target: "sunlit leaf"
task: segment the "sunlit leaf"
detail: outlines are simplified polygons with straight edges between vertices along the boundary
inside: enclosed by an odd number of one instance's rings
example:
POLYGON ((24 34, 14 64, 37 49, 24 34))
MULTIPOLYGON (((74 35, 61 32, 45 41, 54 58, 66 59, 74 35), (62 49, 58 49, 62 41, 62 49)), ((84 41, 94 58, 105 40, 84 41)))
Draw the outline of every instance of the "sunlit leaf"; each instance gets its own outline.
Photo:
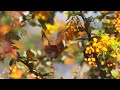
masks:
POLYGON ((117 78, 118 76, 119 75, 117 70, 113 69, 112 69, 111 73, 114 78, 117 78))

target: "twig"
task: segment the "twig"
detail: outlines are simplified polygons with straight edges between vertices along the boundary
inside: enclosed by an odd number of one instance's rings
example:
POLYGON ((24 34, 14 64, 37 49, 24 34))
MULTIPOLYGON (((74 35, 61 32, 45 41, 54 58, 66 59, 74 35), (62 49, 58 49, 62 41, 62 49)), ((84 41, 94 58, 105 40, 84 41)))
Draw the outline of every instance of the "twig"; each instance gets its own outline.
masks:
POLYGON ((98 68, 100 71, 101 80, 102 79, 104 79, 104 75, 102 70, 101 69, 101 65, 99 61, 99 59, 98 59, 96 54, 94 54, 92 55, 96 58, 96 62, 98 66, 98 68))
POLYGON ((34 75, 39 76, 43 79, 45 79, 41 73, 38 73, 29 67, 28 61, 25 62, 20 59, 20 56, 18 52, 17 51, 18 57, 17 61, 19 61, 26 65, 29 69, 31 73, 36 74, 34 75))

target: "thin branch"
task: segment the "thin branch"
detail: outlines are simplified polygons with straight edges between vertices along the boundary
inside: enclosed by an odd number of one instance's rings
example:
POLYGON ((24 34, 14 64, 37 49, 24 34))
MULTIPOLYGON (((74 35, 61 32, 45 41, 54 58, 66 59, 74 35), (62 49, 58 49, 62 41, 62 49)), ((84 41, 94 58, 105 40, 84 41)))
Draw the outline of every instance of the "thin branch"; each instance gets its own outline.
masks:
POLYGON ((26 62, 22 61, 20 58, 20 56, 18 52, 17 51, 18 57, 17 61, 19 61, 26 65, 30 71, 32 73, 36 75, 37 76, 39 76, 43 79, 46 79, 42 77, 44 76, 42 74, 35 71, 29 67, 28 61, 26 62))
POLYGON ((92 55, 96 58, 96 62, 98 66, 98 68, 100 71, 101 80, 102 79, 104 79, 104 75, 102 70, 101 69, 101 65, 99 59, 98 59, 96 54, 94 54, 92 55))

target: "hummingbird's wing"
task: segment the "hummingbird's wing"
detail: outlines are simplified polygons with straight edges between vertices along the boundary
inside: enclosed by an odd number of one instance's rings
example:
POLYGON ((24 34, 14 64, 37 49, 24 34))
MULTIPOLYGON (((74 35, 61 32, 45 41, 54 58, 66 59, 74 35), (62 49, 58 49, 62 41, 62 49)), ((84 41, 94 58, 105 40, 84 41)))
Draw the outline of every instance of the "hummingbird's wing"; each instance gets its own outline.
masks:
POLYGON ((42 35, 42 40, 44 45, 46 46, 47 45, 51 45, 46 35, 45 36, 45 32, 42 30, 41 29, 42 35))

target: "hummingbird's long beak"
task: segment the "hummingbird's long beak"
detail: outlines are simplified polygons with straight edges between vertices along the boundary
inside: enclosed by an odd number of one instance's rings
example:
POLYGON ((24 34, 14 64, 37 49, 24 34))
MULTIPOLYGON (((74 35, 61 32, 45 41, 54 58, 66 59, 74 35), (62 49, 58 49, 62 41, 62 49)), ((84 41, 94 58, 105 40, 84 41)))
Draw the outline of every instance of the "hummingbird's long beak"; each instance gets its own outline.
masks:
POLYGON ((42 39, 43 43, 45 38, 47 40, 49 45, 51 45, 48 39, 43 30, 41 30, 42 32, 42 39))

